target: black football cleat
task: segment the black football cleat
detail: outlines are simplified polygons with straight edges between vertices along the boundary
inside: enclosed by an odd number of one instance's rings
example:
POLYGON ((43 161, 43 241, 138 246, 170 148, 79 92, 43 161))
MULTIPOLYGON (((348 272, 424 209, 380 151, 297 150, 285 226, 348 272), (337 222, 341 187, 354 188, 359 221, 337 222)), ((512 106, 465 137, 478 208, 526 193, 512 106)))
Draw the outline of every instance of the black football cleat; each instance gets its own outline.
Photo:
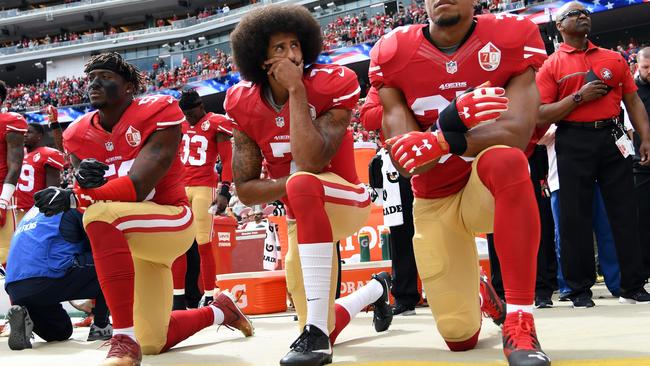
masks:
POLYGON ((382 332, 387 330, 391 325, 393 317, 393 313, 389 301, 389 296, 392 284, 391 275, 387 272, 380 272, 382 273, 372 275, 373 280, 377 281, 382 285, 383 291, 381 297, 373 303, 373 324, 376 332, 382 332))
POLYGON ((319 366, 331 363, 333 354, 329 337, 317 327, 307 324, 302 333, 293 343, 290 347, 291 349, 280 361, 280 366, 319 366))

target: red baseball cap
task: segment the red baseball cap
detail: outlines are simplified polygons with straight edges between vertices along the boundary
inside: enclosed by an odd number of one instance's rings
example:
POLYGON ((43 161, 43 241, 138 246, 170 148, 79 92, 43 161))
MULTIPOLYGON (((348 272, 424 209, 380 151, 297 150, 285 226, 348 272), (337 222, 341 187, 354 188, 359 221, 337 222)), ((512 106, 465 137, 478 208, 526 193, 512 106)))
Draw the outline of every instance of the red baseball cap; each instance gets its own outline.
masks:
POLYGON ((592 61, 592 69, 596 76, 608 86, 613 88, 621 86, 623 81, 624 71, 628 70, 627 64, 623 60, 622 58, 608 57, 596 61, 592 61))

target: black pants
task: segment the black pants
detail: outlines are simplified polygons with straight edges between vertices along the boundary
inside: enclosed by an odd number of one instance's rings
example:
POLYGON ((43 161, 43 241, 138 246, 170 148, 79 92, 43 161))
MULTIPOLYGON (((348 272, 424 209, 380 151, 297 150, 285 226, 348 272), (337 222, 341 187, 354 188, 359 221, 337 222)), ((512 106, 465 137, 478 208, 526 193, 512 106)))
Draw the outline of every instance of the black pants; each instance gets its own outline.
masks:
MULTIPOLYGON (((537 146, 529 159, 529 164, 532 182, 539 211, 541 227, 541 234, 537 260, 536 286, 535 291, 536 297, 550 297, 558 287, 557 280, 557 263, 555 255, 554 232, 554 223, 551 209, 550 198, 543 194, 541 182, 544 181, 548 173, 548 158, 545 146, 537 146)), ((499 261, 495 249, 493 235, 489 233, 488 238, 488 247, 491 271, 491 283, 501 298, 505 300, 504 290, 499 261)))
POLYGON ((11 283, 6 286, 6 290, 11 300, 12 304, 26 307, 34 324, 34 332, 46 341, 60 341, 67 340, 72 335, 73 329, 70 318, 61 303, 65 301, 87 299, 96 299, 96 304, 94 309, 95 323, 101 325, 108 323, 108 309, 98 281, 94 266, 86 266, 82 267, 72 267, 63 278, 31 278, 11 283))
POLYGON ((418 274, 414 255, 413 246, 414 227, 413 220, 413 195, 410 180, 400 176, 399 181, 400 194, 402 203, 402 210, 404 222, 402 225, 390 227, 390 249, 392 264, 393 283, 391 292, 397 303, 409 307, 413 307, 420 302, 420 294, 417 287, 417 278, 418 274))
POLYGON ((185 299, 187 308, 198 308, 201 299, 203 295, 199 289, 198 283, 200 272, 200 255, 198 249, 198 245, 195 240, 186 253, 187 265, 185 280, 185 299))
POLYGON ((641 248, 643 255, 643 262, 644 278, 650 278, 650 225, 647 223, 650 223, 650 168, 641 167, 643 168, 635 168, 634 174, 635 186, 635 195, 637 202, 637 208, 639 223, 639 229, 641 248))
POLYGON ((560 214, 561 262, 564 278, 571 289, 570 299, 583 295, 591 296, 591 287, 595 282, 596 274, 591 210, 595 180, 599 184, 612 230, 621 271, 621 296, 630 295, 642 288, 645 280, 642 270, 642 255, 639 241, 638 222, 634 192, 634 183, 631 157, 623 158, 616 145, 612 132, 615 127, 595 129, 569 126, 560 124, 556 133, 556 147, 559 180, 560 184, 560 214))

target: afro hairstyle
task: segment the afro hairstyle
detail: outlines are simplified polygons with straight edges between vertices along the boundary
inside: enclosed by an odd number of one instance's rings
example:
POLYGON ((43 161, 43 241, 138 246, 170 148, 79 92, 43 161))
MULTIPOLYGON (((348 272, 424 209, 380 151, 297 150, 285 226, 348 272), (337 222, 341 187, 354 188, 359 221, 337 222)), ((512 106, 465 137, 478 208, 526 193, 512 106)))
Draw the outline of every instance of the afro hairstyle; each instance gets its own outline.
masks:
POLYGON ((317 59, 322 49, 323 38, 320 25, 308 10, 300 5, 267 5, 251 11, 244 16, 231 34, 230 38, 234 61, 243 79, 259 84, 266 83, 268 79, 267 72, 261 67, 266 58, 269 41, 272 35, 279 33, 288 33, 295 34, 299 40, 305 66, 314 63, 317 59))

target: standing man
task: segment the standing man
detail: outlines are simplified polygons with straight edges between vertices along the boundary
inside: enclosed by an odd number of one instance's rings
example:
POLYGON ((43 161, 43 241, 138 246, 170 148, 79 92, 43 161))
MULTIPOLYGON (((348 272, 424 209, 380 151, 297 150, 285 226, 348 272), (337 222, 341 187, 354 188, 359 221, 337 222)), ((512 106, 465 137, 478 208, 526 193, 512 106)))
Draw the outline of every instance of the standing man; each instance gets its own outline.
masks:
POLYGON ((37 193, 34 197, 36 206, 48 216, 72 209, 85 209, 83 220, 86 232, 90 240, 98 278, 112 317, 114 330, 107 357, 102 365, 140 365, 142 354, 156 354, 164 352, 205 327, 222 324, 239 329, 246 337, 253 334, 252 326, 229 295, 222 292, 209 307, 172 312, 172 262, 190 247, 195 233, 192 216, 182 182, 183 166, 180 160, 181 124, 185 119, 175 99, 169 96, 155 95, 134 99, 143 87, 143 76, 136 67, 124 61, 118 53, 112 52, 91 57, 85 67, 91 104, 97 110, 84 115, 65 130, 64 145, 74 167, 76 183, 74 189, 48 188, 37 193))
MULTIPOLYGON (((211 205, 216 204, 218 213, 224 211, 230 198, 229 190, 232 179, 231 161, 232 147, 230 140, 232 133, 231 123, 225 116, 212 113, 206 113, 203 103, 198 93, 194 90, 184 91, 179 101, 179 105, 186 118, 182 125, 183 132, 181 156, 181 160, 185 167, 185 188, 195 219, 196 232, 194 241, 198 244, 198 251, 200 255, 200 271, 205 297, 204 305, 208 304, 213 300, 216 272, 212 243, 213 215, 207 212, 211 205), (217 196, 215 192, 218 181, 218 175, 214 169, 219 156, 222 163, 221 185, 217 196)), ((185 309, 185 298, 184 294, 185 276, 187 268, 187 257, 183 254, 173 264, 174 280, 174 310, 180 310, 185 309)))
MULTIPOLYGON (((416 262, 428 299, 438 329, 451 351, 464 351, 474 348, 478 340, 481 324, 479 296, 479 268, 474 232, 494 233, 496 251, 501 263, 507 308, 503 329, 503 351, 510 365, 551 365, 537 339, 533 314, 537 252, 540 235, 540 222, 524 149, 529 142, 537 119, 536 107, 539 101, 534 74, 547 55, 536 25, 522 17, 501 14, 473 16, 473 0, 448 1, 426 0, 425 6, 431 23, 397 28, 385 36, 372 48, 369 74, 372 84, 378 89, 384 110, 383 128, 393 157, 402 174, 413 175, 415 237, 414 246, 416 262)), ((500 299, 482 298, 494 308, 501 307, 500 299)))
POLYGON ((539 124, 557 123, 555 144, 559 181, 561 260, 563 277, 571 291, 569 296, 575 307, 594 307, 591 290, 596 278, 591 216, 594 185, 598 182, 609 217, 621 270, 620 293, 619 301, 627 303, 649 303, 650 295, 643 288, 645 281, 638 227, 634 189, 632 145, 619 118, 622 100, 641 141, 639 146, 640 166, 650 165, 650 131, 647 114, 636 92, 637 88, 625 60, 616 52, 597 47, 586 38, 591 28, 590 14, 581 3, 571 2, 558 9, 556 25, 564 40, 560 47, 544 64, 537 76, 537 82, 541 95, 542 105, 539 109, 539 124))
MULTIPOLYGON (((386 151, 382 149, 379 153, 382 157, 382 171, 384 207, 386 208, 388 203, 399 207, 396 213, 384 213, 384 223, 390 227, 390 248, 392 268, 392 276, 393 284, 391 292, 395 300, 395 304, 393 308, 393 315, 415 315, 415 306, 419 303, 421 296, 418 290, 418 274, 413 251, 413 239, 414 231, 412 210, 413 206, 413 195, 410 178, 399 175, 386 155, 386 151)), ((368 92, 364 103, 360 110, 360 120, 365 130, 370 131, 380 130, 382 121, 383 109, 377 90, 372 86, 368 92)), ((383 136, 380 137, 383 145, 383 136)))
MULTIPOLYGON (((14 210, 12 207, 12 198, 16 189, 16 185, 19 177, 24 154, 24 134, 27 130, 27 125, 24 117, 16 113, 8 112, 10 113, 0 113, 0 180, 3 184, 0 193, 0 269, 6 262, 9 250, 11 240, 15 226, 15 219, 14 210)), ((8 92, 6 84, 0 79, 0 106, 7 97, 8 92)))
POLYGON ((64 166, 64 155, 58 150, 49 147, 43 146, 42 140, 45 134, 43 126, 36 124, 29 124, 27 131, 24 137, 24 144, 26 152, 22 164, 20 178, 18 182, 16 196, 16 222, 18 223, 26 213, 34 204, 33 194, 49 186, 59 186, 61 179, 61 172, 64 166))
MULTIPOLYGON (((650 167, 641 164, 640 147, 640 139, 638 133, 635 133, 635 153, 634 174, 636 198, 638 205, 638 210, 640 241, 643 253, 645 278, 650 278, 650 225, 647 224, 650 219, 650 187, 650 167)), ((650 115, 650 47, 645 47, 638 52, 637 56, 638 70, 638 74, 635 79, 635 83, 638 88, 637 92, 646 110, 646 113, 650 115)))
POLYGON ((289 353, 280 361, 281 365, 318 366, 332 362, 332 345, 340 332, 359 311, 369 304, 374 304, 373 323, 377 332, 386 331, 393 319, 388 299, 390 288, 390 275, 386 272, 376 275, 363 287, 352 294, 335 301, 338 267, 336 243, 360 229, 370 213, 370 196, 357 177, 354 162, 352 134, 348 129, 352 109, 356 106, 360 90, 355 72, 342 66, 314 64, 322 48, 322 37, 320 25, 305 7, 298 5, 270 5, 255 9, 244 16, 231 34, 231 43, 235 62, 245 80, 229 89, 224 105, 227 113, 234 123, 233 173, 239 199, 248 206, 282 200, 286 205, 289 224, 289 250, 286 257, 287 286, 295 305, 302 333, 292 345, 289 353), (260 179, 263 159, 270 179, 260 179))

